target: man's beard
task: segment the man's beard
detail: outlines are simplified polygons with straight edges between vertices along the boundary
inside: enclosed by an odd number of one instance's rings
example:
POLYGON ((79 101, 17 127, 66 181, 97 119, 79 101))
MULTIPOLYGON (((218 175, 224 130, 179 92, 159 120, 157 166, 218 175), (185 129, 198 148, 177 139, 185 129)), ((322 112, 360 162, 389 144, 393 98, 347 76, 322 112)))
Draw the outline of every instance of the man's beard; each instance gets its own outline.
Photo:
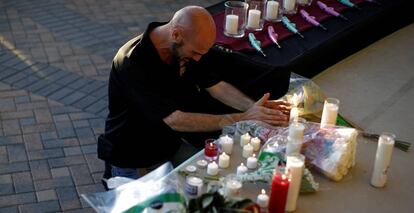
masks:
POLYGON ((175 64, 179 65, 180 64, 181 56, 179 52, 179 50, 184 44, 182 40, 180 43, 178 43, 174 42, 172 45, 172 63, 175 64))

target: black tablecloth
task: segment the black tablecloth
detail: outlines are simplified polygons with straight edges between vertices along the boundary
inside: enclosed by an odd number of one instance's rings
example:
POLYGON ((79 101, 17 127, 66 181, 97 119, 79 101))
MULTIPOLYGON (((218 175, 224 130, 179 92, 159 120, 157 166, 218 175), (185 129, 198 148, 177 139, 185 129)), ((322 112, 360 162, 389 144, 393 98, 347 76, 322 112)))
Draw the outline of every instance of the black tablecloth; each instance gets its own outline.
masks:
MULTIPOLYGON (((372 3, 366 2, 359 4, 362 10, 353 9, 349 9, 342 12, 350 21, 345 21, 341 19, 333 17, 321 23, 328 28, 328 32, 316 27, 313 27, 303 32, 305 40, 295 35, 280 42, 283 49, 279 49, 275 46, 270 46, 263 49, 267 55, 266 58, 255 52, 241 52, 255 63, 268 65, 276 68, 291 71, 310 78, 346 57, 385 36, 413 22, 414 20, 414 5, 412 0, 379 0, 383 5, 377 5, 372 3)), ((207 8, 212 15, 224 10, 224 1, 207 8)))

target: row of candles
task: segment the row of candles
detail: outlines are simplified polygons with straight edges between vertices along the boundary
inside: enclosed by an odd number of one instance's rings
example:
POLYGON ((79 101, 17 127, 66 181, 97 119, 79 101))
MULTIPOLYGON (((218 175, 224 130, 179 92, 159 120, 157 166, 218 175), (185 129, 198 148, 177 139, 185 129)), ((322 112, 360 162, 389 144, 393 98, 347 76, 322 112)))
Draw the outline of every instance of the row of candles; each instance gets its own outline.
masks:
POLYGON ((297 5, 310 5, 312 0, 246 0, 245 2, 235 1, 229 1, 225 2, 225 9, 224 32, 225 35, 231 37, 239 38, 244 36, 244 30, 246 29, 256 31, 261 31, 263 28, 264 20, 272 22, 280 22, 283 14, 295 14, 297 11, 297 5), (247 18, 247 24, 246 21, 246 16, 247 18))

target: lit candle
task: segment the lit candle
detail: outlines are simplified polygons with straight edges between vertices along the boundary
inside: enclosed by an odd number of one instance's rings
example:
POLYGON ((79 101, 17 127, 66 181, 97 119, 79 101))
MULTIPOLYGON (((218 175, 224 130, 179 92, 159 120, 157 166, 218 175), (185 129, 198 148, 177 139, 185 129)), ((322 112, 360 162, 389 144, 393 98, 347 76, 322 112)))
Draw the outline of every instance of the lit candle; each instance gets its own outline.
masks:
POLYGON ((385 185, 387 177, 387 170, 388 170, 391 159, 393 149, 395 141, 395 137, 393 134, 389 133, 383 133, 379 138, 378 143, 375 160, 374 167, 371 179, 371 185, 375 186, 376 187, 382 187, 385 185))
POLYGON ((257 167, 258 161, 254 153, 253 156, 248 158, 246 164, 248 169, 255 169, 257 167))
POLYGON ((234 142, 232 138, 227 135, 223 136, 221 136, 220 139, 220 144, 223 151, 224 152, 229 155, 232 153, 233 146, 234 142))
POLYGON ((296 122, 294 122, 289 125, 289 130, 288 141, 286 147, 286 155, 297 153, 300 153, 300 150, 303 142, 304 136, 304 130, 305 128, 303 124, 296 122))
POLYGON ((336 122, 339 106, 339 100, 334 98, 327 98, 324 103, 324 105, 320 124, 321 128, 332 126, 333 126, 337 123, 336 122))
POLYGON ((242 135, 241 134, 240 143, 241 147, 243 147, 249 143, 251 138, 250 134, 248 132, 246 133, 242 135))
POLYGON ((230 159, 229 155, 227 155, 224 151, 219 157, 219 167, 222 168, 228 168, 230 163, 230 159))
POLYGON ((249 143, 243 147, 242 157, 243 156, 245 158, 246 158, 250 157, 253 153, 253 146, 249 143))
POLYGON ((264 209, 268 207, 269 203, 269 197, 266 193, 264 189, 262 189, 261 192, 262 193, 257 196, 257 205, 258 203, 259 207, 264 208, 264 209))
POLYGON ((209 175, 216 176, 218 173, 218 166, 214 160, 213 162, 209 163, 207 167, 207 174, 209 175))
POLYGON ((291 11, 294 10, 295 5, 296 1, 297 0, 284 0, 283 4, 283 8, 287 11, 291 11))
POLYGON ((276 173, 273 178, 272 183, 269 202, 269 209, 268 207, 269 212, 274 213, 285 213, 285 208, 289 186, 289 182, 290 182, 288 178, 285 174, 276 173))
POLYGON ((260 23, 261 11, 256 9, 250 9, 248 15, 248 20, 247 27, 252 29, 256 29, 260 28, 260 23))
POLYGON ((252 138, 250 142, 253 147, 253 151, 259 151, 261 142, 259 138, 257 137, 253 137, 255 138, 252 138))
POLYGON ((235 197, 239 196, 240 192, 241 192, 242 184, 241 182, 235 179, 231 179, 227 181, 225 187, 226 185, 226 193, 227 197, 235 197))
POLYGON ((248 170, 248 168, 242 163, 241 162, 240 166, 237 167, 236 175, 237 174, 238 175, 246 173, 248 170))
POLYGON ((291 180, 288 192, 288 194, 286 206, 286 211, 290 212, 294 210, 295 212, 297 199, 299 194, 302 177, 303 172, 304 168, 304 159, 305 159, 304 155, 299 154, 295 154, 293 155, 288 155, 287 158, 286 169, 290 172, 291 176, 291 180))
POLYGON ((210 160, 215 160, 217 159, 218 151, 218 146, 214 143, 212 142, 215 140, 209 139, 208 139, 205 144, 204 154, 206 159, 212 161, 210 160))
POLYGON ((226 16, 225 29, 228 34, 238 34, 238 23, 239 17, 236 15, 230 14, 226 16))
POLYGON ((276 1, 267 1, 266 13, 266 17, 268 20, 272 20, 276 19, 278 15, 279 3, 276 1))

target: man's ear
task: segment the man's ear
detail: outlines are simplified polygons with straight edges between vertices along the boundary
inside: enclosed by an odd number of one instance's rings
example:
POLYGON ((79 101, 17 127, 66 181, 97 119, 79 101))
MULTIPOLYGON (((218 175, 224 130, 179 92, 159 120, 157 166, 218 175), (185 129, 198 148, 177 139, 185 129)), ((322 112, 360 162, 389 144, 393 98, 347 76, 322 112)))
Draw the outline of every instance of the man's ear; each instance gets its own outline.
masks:
POLYGON ((172 33, 171 37, 172 35, 172 40, 177 43, 181 43, 182 39, 181 33, 179 29, 175 28, 177 29, 173 29, 172 33))

